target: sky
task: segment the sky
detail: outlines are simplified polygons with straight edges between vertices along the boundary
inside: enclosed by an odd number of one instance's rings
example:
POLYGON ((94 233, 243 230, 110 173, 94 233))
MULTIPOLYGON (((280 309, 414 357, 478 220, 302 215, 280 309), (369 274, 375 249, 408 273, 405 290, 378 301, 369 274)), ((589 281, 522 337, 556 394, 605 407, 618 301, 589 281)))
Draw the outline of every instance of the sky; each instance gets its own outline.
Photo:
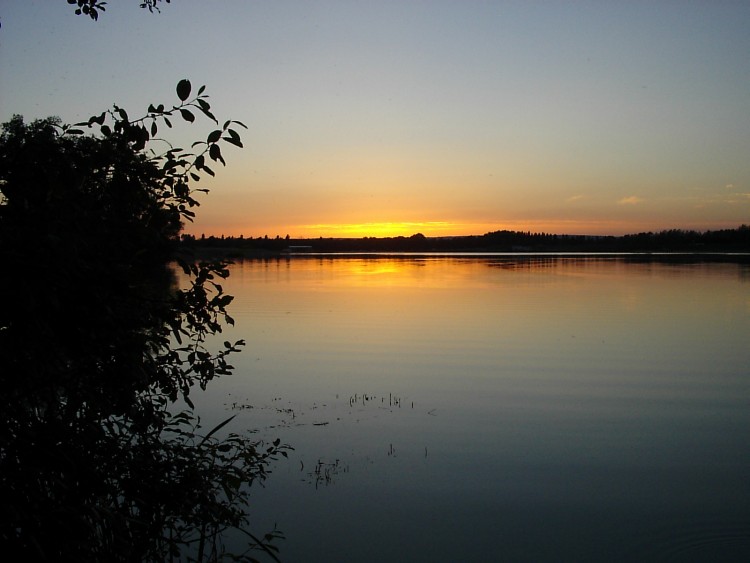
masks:
MULTIPOLYGON (((502 229, 568 234, 621 234, 668 229, 718 229, 750 224, 750 1, 702 1, 325 1, 175 0, 155 15, 138 8, 139 0, 110 0, 98 23, 75 15, 65 0, 0 0, 0 122, 21 113, 27 120, 55 115, 72 124, 118 104, 134 116, 153 103, 176 104, 175 86, 182 77, 205 87, 218 120, 242 120, 244 149, 225 148, 226 165, 207 186, 196 221, 185 229, 195 235, 318 237, 481 234, 502 229)), ((210 123, 174 132, 171 142, 185 147, 210 131, 210 123)))

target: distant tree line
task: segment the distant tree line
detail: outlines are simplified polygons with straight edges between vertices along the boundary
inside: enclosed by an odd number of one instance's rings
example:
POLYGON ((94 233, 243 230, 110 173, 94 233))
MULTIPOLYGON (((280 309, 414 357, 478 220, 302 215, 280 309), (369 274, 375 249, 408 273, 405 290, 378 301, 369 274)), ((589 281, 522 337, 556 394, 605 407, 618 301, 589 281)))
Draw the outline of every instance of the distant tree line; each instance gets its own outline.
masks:
POLYGON ((448 237, 427 237, 420 233, 411 236, 384 237, 294 239, 287 236, 268 237, 196 236, 186 234, 182 235, 182 245, 197 249, 214 249, 225 254, 280 253, 293 246, 309 246, 314 252, 681 252, 750 252, 750 226, 744 225, 737 228, 702 232, 676 229, 616 236, 564 235, 504 230, 490 232, 483 235, 448 237))

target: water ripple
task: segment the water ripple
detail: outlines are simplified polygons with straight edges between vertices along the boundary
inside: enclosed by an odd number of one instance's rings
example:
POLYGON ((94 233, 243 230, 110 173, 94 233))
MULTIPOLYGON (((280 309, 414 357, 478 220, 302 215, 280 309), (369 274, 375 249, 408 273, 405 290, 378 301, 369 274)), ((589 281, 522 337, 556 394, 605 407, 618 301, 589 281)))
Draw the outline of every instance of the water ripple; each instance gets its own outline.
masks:
POLYGON ((725 563, 750 561, 750 527, 746 524, 727 524, 712 521, 695 523, 685 526, 666 526, 654 532, 654 536, 640 544, 633 555, 636 560, 658 561, 665 563, 715 561, 725 563))

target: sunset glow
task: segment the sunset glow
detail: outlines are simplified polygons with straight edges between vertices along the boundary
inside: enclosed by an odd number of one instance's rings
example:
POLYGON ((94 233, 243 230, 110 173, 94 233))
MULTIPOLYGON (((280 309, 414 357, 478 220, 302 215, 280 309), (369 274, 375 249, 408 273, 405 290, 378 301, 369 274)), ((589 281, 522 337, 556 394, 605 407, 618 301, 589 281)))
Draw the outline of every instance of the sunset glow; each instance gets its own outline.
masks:
MULTIPOLYGON (((196 186, 209 189, 186 232, 196 235, 323 237, 463 236, 502 230, 601 235, 677 229, 709 230, 737 227, 750 221, 750 33, 750 3, 512 2, 403 2, 359 3, 286 1, 265 3, 228 1, 206 7, 204 2, 181 2, 152 15, 124 1, 107 5, 107 17, 95 23, 74 15, 65 2, 10 2, 3 7, 0 64, 0 119, 5 122, 16 112, 30 120, 55 114, 72 124, 117 104, 136 116, 151 103, 173 104, 178 79, 206 85, 216 118, 241 120, 249 126, 242 134, 244 149, 226 147, 226 166, 196 186), (83 63, 72 53, 87 53, 83 63)), ((169 130, 169 141, 185 148, 207 133, 197 125, 169 130)))
POLYGON ((334 224, 300 225, 298 229, 301 238, 328 237, 386 237, 409 236, 419 233, 429 236, 443 236, 452 235, 466 226, 444 222, 386 222, 384 223, 334 224))

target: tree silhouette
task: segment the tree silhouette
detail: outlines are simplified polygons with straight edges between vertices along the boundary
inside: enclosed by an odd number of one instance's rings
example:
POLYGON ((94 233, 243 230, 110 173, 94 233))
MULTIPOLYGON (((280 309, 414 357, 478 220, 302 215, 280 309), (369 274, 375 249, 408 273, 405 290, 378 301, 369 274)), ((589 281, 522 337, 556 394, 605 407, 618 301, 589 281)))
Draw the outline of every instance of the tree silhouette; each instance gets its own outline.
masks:
MULTIPOLYGON (((247 525, 248 484, 266 476, 267 464, 285 449, 277 442, 266 447, 233 433, 220 439, 217 433, 228 420, 206 433, 190 410, 174 411, 179 399, 192 407, 190 391, 232 371, 227 357, 245 343, 227 341, 218 352, 207 349, 206 339, 222 331, 222 322, 234 323, 225 310, 233 298, 223 293, 220 281, 228 275, 227 263, 194 263, 175 255, 182 221, 192 219, 196 205, 194 183, 213 172, 208 163, 224 163, 220 144, 242 145, 235 121, 227 121, 187 151, 171 146, 160 154, 150 145, 159 128, 177 118, 192 124, 198 114, 216 122, 202 87, 193 95, 189 80, 177 83, 177 104, 150 106, 143 116, 133 119, 119 106, 70 127, 51 117, 28 124, 18 115, 3 126, 0 143, 0 255, 4 273, 0 278, 0 477, 0 534, 6 554, 24 553, 24 559, 94 561, 162 560, 190 553, 197 560, 220 551, 223 530, 247 525), (177 258, 189 282, 179 289, 169 263, 177 258)), ((249 535, 248 548, 274 556, 273 533, 262 538, 249 535)))
MULTIPOLYGON (((91 0, 67 0, 67 3, 76 6, 75 11, 75 15, 84 15, 89 17, 96 22, 101 12, 106 12, 107 1, 91 0)), ((147 9, 151 12, 160 12, 159 4, 163 1, 169 5, 170 0, 143 0, 139 2, 139 8, 147 9)))

